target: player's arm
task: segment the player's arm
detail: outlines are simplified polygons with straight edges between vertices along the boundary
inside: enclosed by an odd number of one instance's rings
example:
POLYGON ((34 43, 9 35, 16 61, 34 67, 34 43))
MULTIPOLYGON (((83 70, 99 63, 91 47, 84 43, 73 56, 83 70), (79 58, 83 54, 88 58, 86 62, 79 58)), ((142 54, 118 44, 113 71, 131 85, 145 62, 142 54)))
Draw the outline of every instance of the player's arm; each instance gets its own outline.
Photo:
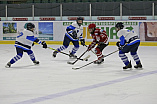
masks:
POLYGON ((83 38, 83 34, 82 32, 79 38, 79 39, 81 43, 81 45, 83 45, 84 47, 85 43, 85 39, 83 38))
POLYGON ((116 44, 119 48, 120 50, 124 48, 122 47, 126 44, 126 40, 122 32, 118 32, 117 35, 119 38, 120 39, 116 44))
POLYGON ((75 31, 75 27, 71 25, 67 27, 66 30, 69 36, 70 35, 73 39, 77 39, 77 32, 75 31))
POLYGON ((102 40, 103 41, 98 43, 102 44, 108 44, 108 37, 106 33, 107 32, 103 30, 101 31, 100 32, 100 36, 102 40))
POLYGON ((119 42, 121 46, 124 46, 126 43, 125 34, 127 34, 127 32, 122 30, 118 32, 117 35, 119 37, 120 41, 119 42))
POLYGON ((29 41, 35 42, 42 45, 44 47, 42 48, 47 48, 47 45, 45 41, 43 41, 41 42, 37 37, 31 36, 27 36, 26 39, 31 40, 29 41))
POLYGON ((93 48, 94 48, 97 43, 96 38, 94 35, 92 43, 88 46, 88 51, 89 51, 93 48))

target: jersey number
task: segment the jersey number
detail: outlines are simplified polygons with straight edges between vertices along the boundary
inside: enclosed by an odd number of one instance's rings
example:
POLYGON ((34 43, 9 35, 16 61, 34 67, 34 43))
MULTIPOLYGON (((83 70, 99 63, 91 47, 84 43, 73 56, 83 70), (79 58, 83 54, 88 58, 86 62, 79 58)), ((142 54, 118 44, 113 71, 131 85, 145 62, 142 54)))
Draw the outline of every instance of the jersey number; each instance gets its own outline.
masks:
POLYGON ((16 37, 18 38, 24 35, 23 34, 21 31, 20 34, 16 37))

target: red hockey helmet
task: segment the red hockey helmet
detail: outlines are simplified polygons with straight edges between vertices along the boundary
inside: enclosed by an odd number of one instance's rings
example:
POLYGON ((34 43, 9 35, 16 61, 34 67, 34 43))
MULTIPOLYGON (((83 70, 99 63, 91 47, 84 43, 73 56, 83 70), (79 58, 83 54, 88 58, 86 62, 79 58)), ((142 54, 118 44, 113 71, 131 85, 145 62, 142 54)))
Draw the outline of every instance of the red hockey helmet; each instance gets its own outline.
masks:
POLYGON ((95 28, 96 28, 96 25, 93 23, 89 25, 88 28, 88 29, 95 28))

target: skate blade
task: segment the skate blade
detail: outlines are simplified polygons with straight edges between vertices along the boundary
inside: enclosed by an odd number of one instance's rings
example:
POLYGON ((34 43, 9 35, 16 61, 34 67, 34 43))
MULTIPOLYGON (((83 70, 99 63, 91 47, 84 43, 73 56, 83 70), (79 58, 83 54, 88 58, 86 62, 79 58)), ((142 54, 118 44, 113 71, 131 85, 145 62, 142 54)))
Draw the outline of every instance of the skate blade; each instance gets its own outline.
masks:
POLYGON ((123 69, 123 71, 130 71, 134 69, 131 68, 126 68, 128 69, 123 69))
POLYGON ((134 68, 137 70, 143 70, 143 68, 134 68))
POLYGON ((5 68, 10 68, 10 66, 6 65, 5 68))

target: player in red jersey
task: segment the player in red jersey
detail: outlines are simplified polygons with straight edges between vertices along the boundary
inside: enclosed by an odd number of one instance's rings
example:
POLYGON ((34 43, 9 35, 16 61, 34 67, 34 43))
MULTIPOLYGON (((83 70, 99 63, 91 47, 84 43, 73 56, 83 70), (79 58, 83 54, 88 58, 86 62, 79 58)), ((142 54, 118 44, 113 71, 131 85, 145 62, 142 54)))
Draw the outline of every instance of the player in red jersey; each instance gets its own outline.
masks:
POLYGON ((108 47, 109 42, 108 41, 108 37, 105 30, 99 29, 97 29, 95 24, 93 23, 89 25, 88 28, 89 32, 91 35, 93 39, 93 41, 88 47, 88 51, 89 51, 93 48, 94 48, 97 43, 97 47, 95 48, 95 52, 98 58, 98 60, 93 63, 98 64, 100 64, 104 61, 102 51, 107 45, 108 47))

